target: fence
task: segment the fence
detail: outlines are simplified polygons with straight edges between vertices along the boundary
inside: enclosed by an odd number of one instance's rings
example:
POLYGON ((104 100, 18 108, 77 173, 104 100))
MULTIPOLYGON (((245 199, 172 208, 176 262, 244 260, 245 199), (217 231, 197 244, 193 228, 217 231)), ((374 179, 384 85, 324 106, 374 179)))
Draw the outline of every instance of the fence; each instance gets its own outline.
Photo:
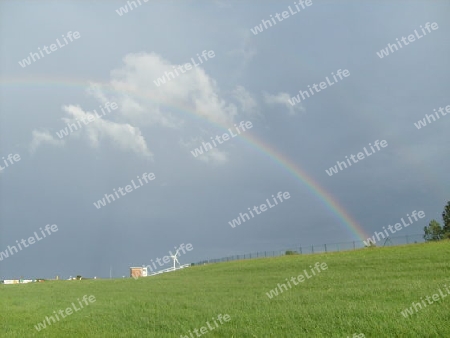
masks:
POLYGON ((191 266, 191 264, 184 264, 186 265, 182 265, 176 268, 175 267, 171 267, 163 270, 159 270, 155 272, 153 272, 147 275, 147 276, 151 276, 156 275, 162 273, 169 272, 177 270, 191 266))
MULTIPOLYGON (((263 252, 250 253, 230 256, 222 258, 205 260, 195 263, 190 264, 192 265, 200 265, 246 259, 250 259, 268 257, 285 256, 287 251, 290 251, 297 254, 308 254, 332 252, 347 251, 361 249, 365 247, 364 241, 354 241, 350 242, 332 243, 327 244, 302 246, 303 245, 294 246, 280 250, 262 251, 263 252)), ((412 234, 414 235, 409 235, 394 237, 388 237, 377 242, 376 246, 380 247, 385 246, 391 246, 404 245, 414 243, 421 243, 425 242, 422 234, 412 234)))

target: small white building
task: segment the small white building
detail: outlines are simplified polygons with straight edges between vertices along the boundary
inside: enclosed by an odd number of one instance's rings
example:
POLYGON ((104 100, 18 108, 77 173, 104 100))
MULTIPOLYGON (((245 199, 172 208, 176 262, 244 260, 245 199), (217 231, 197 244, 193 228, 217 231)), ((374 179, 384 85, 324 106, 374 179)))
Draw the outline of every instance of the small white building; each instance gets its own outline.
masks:
POLYGON ((16 284, 29 283, 34 282, 34 280, 5 280, 4 279, 3 284, 16 284))

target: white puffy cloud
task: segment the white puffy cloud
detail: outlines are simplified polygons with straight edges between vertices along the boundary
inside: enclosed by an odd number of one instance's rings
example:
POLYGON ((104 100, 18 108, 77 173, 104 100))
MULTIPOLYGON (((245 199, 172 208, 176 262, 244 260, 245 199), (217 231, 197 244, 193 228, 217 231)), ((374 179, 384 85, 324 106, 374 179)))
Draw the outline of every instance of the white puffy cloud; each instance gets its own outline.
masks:
POLYGON ((304 112, 305 108, 299 103, 293 106, 288 102, 291 98, 289 94, 284 92, 281 92, 276 95, 272 95, 268 93, 264 93, 264 99, 266 103, 271 104, 279 104, 285 106, 288 110, 290 115, 296 115, 298 111, 299 112, 304 112))
MULTIPOLYGON (((68 116, 61 119, 66 124, 63 129, 65 129, 67 134, 63 134, 58 130, 60 139, 64 137, 86 138, 91 147, 97 148, 101 140, 108 140, 121 149, 125 151, 132 151, 137 154, 147 157, 152 157, 153 155, 148 148, 145 140, 138 128, 126 123, 122 124, 110 121, 100 118, 93 114, 85 111, 79 106, 71 105, 61 107, 68 116), (68 127, 69 124, 74 124, 73 133, 68 127), (95 120, 88 122, 88 116, 93 116, 95 120)), ((41 144, 46 143, 55 146, 64 146, 65 140, 61 139, 59 140, 47 131, 41 131, 33 130, 32 135, 33 137, 30 146, 30 150, 33 154, 41 144)))
POLYGON ((93 115, 95 120, 86 124, 80 123, 81 127, 75 133, 79 133, 87 135, 88 142, 93 147, 98 147, 100 140, 104 139, 109 141, 123 150, 129 150, 139 155, 147 157, 152 157, 153 155, 148 148, 145 140, 139 128, 133 126, 127 123, 118 123, 100 118, 90 113, 83 111, 81 107, 72 105, 63 106, 63 110, 70 116, 62 119, 66 124, 75 123, 78 121, 88 120, 88 115, 93 115))
MULTIPOLYGON (((142 128, 158 128, 158 133, 164 128, 180 131, 189 127, 195 129, 186 131, 191 134, 204 134, 195 120, 199 117, 213 124, 218 124, 227 128, 231 127, 239 114, 258 114, 256 101, 243 86, 237 86, 231 93, 230 99, 236 100, 237 105, 226 100, 220 90, 215 80, 208 75, 201 66, 196 66, 192 60, 185 60, 182 70, 178 65, 166 60, 156 53, 127 54, 123 59, 123 65, 111 71, 110 80, 107 84, 90 83, 87 93, 104 105, 107 102, 116 102, 119 108, 102 118, 97 118, 86 125, 82 123, 78 130, 66 137, 84 139, 93 147, 98 147, 102 141, 112 142, 124 151, 130 151, 146 157, 153 157, 142 132, 142 128), (189 71, 185 65, 188 61, 193 66, 189 71), (185 117, 194 118, 195 123, 190 123, 185 117)), ((87 118, 90 114, 77 105, 66 105, 62 107, 66 115, 62 119, 67 125, 87 118)), ((224 163, 228 161, 228 155, 223 150, 213 149, 197 159, 209 163, 224 163)), ((34 136, 32 146, 35 150, 43 141, 54 145, 61 144, 46 131, 46 134, 34 136)), ((210 56, 206 62, 216 62, 210 56)), ((200 60, 194 59, 197 64, 200 60)))
POLYGON ((51 135, 49 131, 45 130, 45 131, 32 130, 32 140, 30 144, 29 149, 31 153, 34 153, 41 144, 46 143, 54 146, 58 146, 59 147, 64 146, 65 142, 64 140, 58 140, 51 135))
MULTIPOLYGON (((236 106, 227 102, 220 97, 218 85, 200 66, 196 67, 190 59, 185 61, 192 63, 192 69, 188 70, 184 67, 184 73, 176 67, 180 65, 171 63, 155 53, 140 53, 138 54, 129 54, 124 57, 124 66, 111 72, 111 79, 108 92, 112 91, 112 97, 108 100, 115 100, 121 107, 121 116, 131 121, 153 125, 160 125, 164 127, 179 128, 183 125, 183 120, 173 115, 173 109, 194 112, 211 122, 230 126, 238 112, 236 106)), ((215 62, 213 58, 203 62, 215 62)), ((200 62, 195 58, 196 64, 200 62)))

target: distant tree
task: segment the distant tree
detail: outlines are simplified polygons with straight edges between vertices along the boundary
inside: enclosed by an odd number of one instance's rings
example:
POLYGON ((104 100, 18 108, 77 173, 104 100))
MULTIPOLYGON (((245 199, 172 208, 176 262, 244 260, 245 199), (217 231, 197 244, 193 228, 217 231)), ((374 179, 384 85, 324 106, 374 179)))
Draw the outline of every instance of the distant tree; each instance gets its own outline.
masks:
POLYGON ((445 207, 445 208, 442 214, 443 224, 443 237, 449 239, 450 239, 450 200, 445 207))
POLYGON ((287 250, 285 253, 285 255, 297 255, 300 254, 296 251, 291 250, 287 250))
POLYGON ((439 223, 435 220, 433 219, 429 224, 428 226, 424 227, 424 233, 425 231, 424 237, 425 241, 438 241, 442 239, 444 234, 443 229, 439 223))

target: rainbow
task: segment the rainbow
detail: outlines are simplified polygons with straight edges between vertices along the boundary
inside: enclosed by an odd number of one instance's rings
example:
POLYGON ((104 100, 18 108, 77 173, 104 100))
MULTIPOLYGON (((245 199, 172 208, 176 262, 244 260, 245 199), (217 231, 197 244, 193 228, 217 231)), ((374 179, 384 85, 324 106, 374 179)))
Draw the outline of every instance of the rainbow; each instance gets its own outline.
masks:
MULTIPOLYGON (((364 230, 339 203, 332 195, 325 190, 297 164, 285 156, 272 146, 267 144, 257 137, 247 131, 241 134, 241 138, 262 154, 269 158, 281 168, 290 173, 293 177, 304 185, 312 194, 316 196, 323 206, 331 212, 344 225, 351 235, 359 240, 366 240, 368 237, 364 230)), ((90 83, 94 83, 102 88, 112 92, 117 92, 109 83, 93 81, 78 80, 72 79, 35 77, 33 78, 22 78, 0 79, 0 86, 22 86, 26 85, 35 86, 41 86, 45 85, 54 86, 64 86, 75 87, 85 89, 90 83)), ((202 117, 199 113, 189 108, 176 106, 153 97, 148 94, 136 93, 136 90, 128 90, 139 96, 149 98, 166 107, 174 109, 188 115, 189 118, 208 120, 202 117)), ((227 130, 227 126, 207 121, 223 130, 227 130)))
POLYGON ((277 165, 291 174, 304 185, 305 185, 310 192, 317 197, 323 205, 333 213, 350 232, 350 233, 358 238, 358 240, 367 240, 368 237, 363 229, 338 202, 331 194, 326 191, 311 177, 298 165, 275 149, 270 145, 266 144, 262 141, 254 136, 250 134, 244 137, 249 143, 253 144, 258 151, 272 159, 277 165))

